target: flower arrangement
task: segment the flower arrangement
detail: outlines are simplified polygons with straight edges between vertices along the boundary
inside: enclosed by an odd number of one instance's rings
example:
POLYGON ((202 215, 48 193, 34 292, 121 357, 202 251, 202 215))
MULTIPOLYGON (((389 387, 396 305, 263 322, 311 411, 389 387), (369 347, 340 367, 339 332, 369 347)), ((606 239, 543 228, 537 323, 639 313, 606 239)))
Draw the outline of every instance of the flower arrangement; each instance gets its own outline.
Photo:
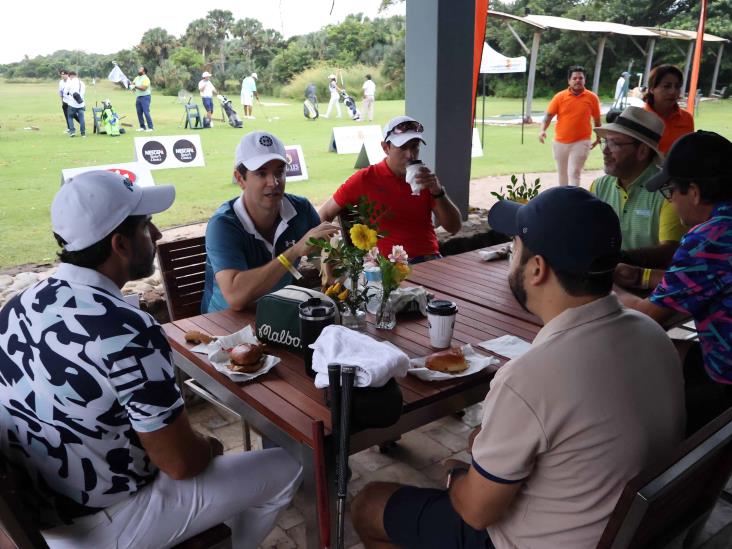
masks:
POLYGON ((394 245, 388 257, 384 257, 376 247, 372 248, 364 258, 364 264, 366 268, 377 266, 381 274, 382 294, 376 320, 377 328, 392 329, 395 323, 394 314, 391 308, 390 297, 393 291, 397 289, 403 280, 412 272, 408 262, 408 255, 402 246, 394 245))
POLYGON ((489 193, 499 200, 509 200, 522 203, 526 203, 531 199, 537 196, 541 187, 540 178, 536 178, 532 185, 527 184, 524 173, 522 176, 522 180, 520 184, 517 178, 515 174, 511 176, 511 183, 507 185, 505 194, 502 187, 496 192, 489 193))

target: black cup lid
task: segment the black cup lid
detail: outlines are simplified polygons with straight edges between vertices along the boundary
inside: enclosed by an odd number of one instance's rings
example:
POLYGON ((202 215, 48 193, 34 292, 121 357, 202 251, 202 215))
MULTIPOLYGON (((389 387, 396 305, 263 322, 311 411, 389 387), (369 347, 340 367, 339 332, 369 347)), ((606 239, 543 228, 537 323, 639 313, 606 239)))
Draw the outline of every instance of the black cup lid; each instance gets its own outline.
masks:
POLYGON ((407 165, 423 164, 423 162, 424 161, 416 159, 418 160, 412 160, 408 161, 407 165))
POLYGON ((442 316, 449 316, 455 314, 457 311, 457 307, 456 303, 448 300, 440 300, 436 299, 430 301, 427 306, 427 312, 435 315, 442 316))

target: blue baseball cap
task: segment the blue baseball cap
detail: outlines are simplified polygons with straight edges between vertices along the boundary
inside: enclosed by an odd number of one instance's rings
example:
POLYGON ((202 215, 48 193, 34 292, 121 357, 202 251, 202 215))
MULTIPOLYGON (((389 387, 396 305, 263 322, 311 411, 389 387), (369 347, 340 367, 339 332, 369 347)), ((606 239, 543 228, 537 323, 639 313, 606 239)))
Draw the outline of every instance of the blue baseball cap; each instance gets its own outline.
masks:
POLYGON ((488 222, 492 229, 510 236, 518 236, 531 251, 543 257, 553 269, 575 275, 600 274, 612 271, 618 262, 622 240, 619 220, 612 207, 581 187, 556 187, 540 193, 526 204, 505 200, 498 201, 489 211, 488 222))

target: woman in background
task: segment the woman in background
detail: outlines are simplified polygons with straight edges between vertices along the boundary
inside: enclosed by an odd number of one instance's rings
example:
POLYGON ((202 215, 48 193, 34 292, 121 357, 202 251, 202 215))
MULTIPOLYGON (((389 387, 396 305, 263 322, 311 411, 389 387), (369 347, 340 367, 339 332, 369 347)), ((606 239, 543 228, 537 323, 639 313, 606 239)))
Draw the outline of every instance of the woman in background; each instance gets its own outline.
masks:
POLYGON ((651 71, 645 96, 645 110, 655 113, 664 121, 665 129, 658 147, 662 153, 666 154, 677 139, 685 134, 694 132, 694 123, 693 116, 687 111, 679 108, 678 103, 682 90, 683 75, 676 66, 666 64, 657 66, 651 71))

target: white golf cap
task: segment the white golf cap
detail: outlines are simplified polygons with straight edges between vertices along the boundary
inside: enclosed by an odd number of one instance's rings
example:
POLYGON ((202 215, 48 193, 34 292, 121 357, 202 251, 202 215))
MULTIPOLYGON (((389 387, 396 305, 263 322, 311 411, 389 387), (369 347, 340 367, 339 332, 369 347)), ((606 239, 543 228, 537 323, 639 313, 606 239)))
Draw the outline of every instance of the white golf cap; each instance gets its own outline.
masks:
POLYGON ((327 77, 330 79, 336 79, 336 75, 335 74, 331 74, 327 77))
POLYGON ((204 78, 211 77, 212 75, 208 71, 204 71, 201 76, 204 78))
POLYGON ((426 145, 423 135, 423 129, 418 131, 417 127, 421 128, 423 126, 415 119, 408 116, 397 116, 389 121, 384 128, 384 142, 388 142, 398 147, 403 145, 413 139, 418 139, 426 145), (394 129, 403 124, 410 126, 414 126, 414 129, 408 129, 405 131, 399 131, 394 129), (414 123, 412 124, 404 124, 406 123, 414 123))
POLYGON ((242 137, 235 151, 235 168, 242 164, 249 170, 256 170, 266 163, 274 159, 280 160, 287 163, 284 144, 275 136, 267 132, 257 131, 249 133, 242 137))
POLYGON ((130 179, 115 172, 104 170, 93 170, 74 176, 64 183, 53 199, 51 210, 52 230, 66 241, 65 249, 69 251, 83 250, 105 238, 130 215, 148 215, 162 212, 171 206, 175 198, 175 188, 171 185, 144 187, 132 183, 130 179))
POLYGON ((256 72, 252 72, 254 73, 251 73, 251 77, 255 79, 259 78, 258 77, 257 73, 256 72))

